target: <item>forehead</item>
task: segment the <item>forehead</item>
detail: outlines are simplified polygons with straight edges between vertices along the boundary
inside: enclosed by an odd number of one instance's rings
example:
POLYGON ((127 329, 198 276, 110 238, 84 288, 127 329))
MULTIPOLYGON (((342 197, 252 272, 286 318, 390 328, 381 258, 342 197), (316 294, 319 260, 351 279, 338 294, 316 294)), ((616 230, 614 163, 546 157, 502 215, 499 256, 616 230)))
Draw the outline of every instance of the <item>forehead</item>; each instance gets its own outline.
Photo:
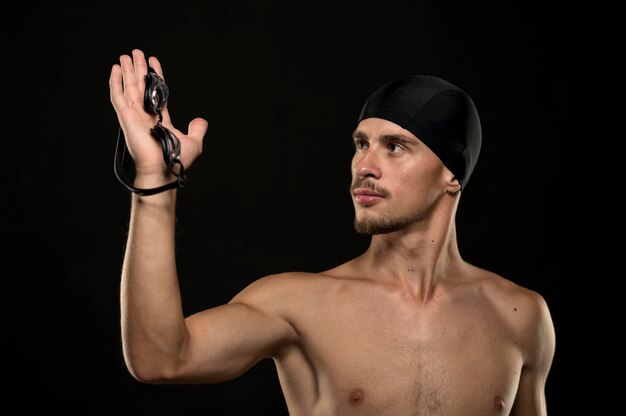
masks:
POLYGON ((353 134, 355 136, 365 136, 373 139, 384 136, 399 136, 404 137, 413 141, 417 144, 423 144, 414 134, 395 123, 381 118, 368 118, 361 121, 357 126, 353 134))

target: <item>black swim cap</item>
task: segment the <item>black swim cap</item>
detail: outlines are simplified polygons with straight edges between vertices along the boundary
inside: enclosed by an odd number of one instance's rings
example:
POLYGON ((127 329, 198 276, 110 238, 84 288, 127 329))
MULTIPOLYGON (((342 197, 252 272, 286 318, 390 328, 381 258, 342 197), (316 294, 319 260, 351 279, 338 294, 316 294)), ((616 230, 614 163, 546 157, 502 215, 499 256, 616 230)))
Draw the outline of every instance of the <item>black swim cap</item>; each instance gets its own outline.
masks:
POLYGON ((372 93, 363 106, 358 122, 371 117, 386 119, 411 132, 423 142, 441 159, 443 163, 455 176, 463 189, 467 183, 475 166, 480 152, 482 137, 479 115, 473 101, 463 90, 447 81, 437 77, 425 75, 416 75, 388 83, 372 93))

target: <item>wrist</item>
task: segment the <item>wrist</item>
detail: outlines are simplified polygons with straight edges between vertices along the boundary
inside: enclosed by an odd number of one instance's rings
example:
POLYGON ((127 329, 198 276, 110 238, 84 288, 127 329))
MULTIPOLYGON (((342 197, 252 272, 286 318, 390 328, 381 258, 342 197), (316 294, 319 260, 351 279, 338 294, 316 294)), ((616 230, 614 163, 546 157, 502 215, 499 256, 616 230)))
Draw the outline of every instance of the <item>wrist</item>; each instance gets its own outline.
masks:
POLYGON ((158 170, 142 169, 137 169, 135 175, 133 182, 133 186, 140 188, 155 188, 176 181, 177 177, 169 171, 163 171, 160 167, 158 170))

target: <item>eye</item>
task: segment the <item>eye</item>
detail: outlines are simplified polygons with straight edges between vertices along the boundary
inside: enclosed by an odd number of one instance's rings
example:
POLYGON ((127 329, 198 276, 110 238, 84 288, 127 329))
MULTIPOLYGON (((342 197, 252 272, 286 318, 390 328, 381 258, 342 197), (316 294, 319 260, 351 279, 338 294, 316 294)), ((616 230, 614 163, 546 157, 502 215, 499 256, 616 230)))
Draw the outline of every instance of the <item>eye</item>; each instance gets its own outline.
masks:
POLYGON ((356 150, 360 150, 367 149, 367 148, 369 144, 365 140, 361 139, 355 139, 354 142, 354 146, 356 150))
POLYGON ((390 152, 396 154, 401 152, 405 149, 400 145, 395 143, 390 143, 388 146, 390 152))

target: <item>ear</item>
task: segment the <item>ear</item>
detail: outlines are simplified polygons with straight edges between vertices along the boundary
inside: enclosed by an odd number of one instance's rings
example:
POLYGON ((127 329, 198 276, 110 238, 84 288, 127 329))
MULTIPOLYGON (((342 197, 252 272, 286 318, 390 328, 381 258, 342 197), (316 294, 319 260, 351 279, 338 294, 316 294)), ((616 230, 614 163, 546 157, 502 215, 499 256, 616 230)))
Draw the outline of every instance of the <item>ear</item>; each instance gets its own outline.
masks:
POLYGON ((457 192, 461 190, 461 185, 457 179, 453 176, 451 176, 446 185, 446 192, 448 192, 452 194, 456 194, 457 192))

